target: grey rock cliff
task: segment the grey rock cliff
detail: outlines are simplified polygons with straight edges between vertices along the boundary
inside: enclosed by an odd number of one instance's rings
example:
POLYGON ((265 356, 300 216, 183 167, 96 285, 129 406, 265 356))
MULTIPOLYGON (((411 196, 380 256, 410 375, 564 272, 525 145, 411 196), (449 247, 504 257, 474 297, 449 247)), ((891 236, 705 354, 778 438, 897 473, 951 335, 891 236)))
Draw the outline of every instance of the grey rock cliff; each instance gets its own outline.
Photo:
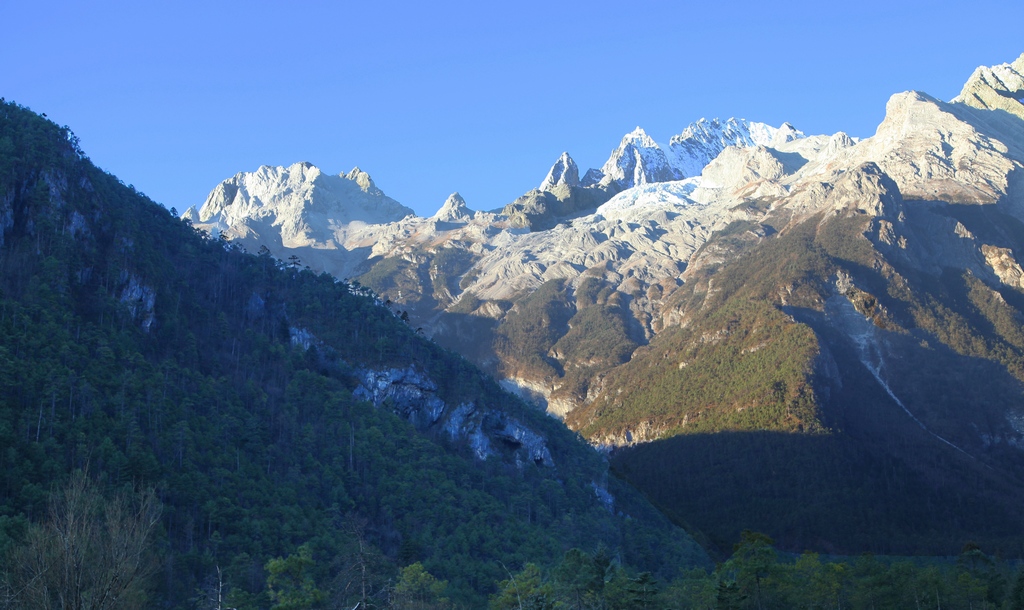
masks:
POLYGON ((959 96, 953 100, 976 108, 988 110, 1003 110, 1024 120, 1024 53, 1014 63, 988 67, 984 66, 977 68, 965 85, 959 96))
POLYGON ((450 195, 443 205, 433 217, 436 220, 444 222, 467 222, 473 218, 473 213, 468 207, 463 197, 457 192, 450 195))
POLYGON ((567 152, 563 152, 562 154, 549 171, 548 174, 537 189, 543 191, 551 191, 557 186, 562 185, 570 187, 580 186, 579 170, 577 165, 567 152))
POLYGON ((544 466, 553 466, 554 462, 544 436, 504 412, 486 409, 472 402, 466 402, 451 406, 438 396, 438 388, 433 379, 411 367, 401 369, 395 368, 375 370, 369 368, 358 373, 359 383, 352 395, 371 402, 377 407, 387 407, 421 431, 440 430, 452 439, 466 442, 477 458, 483 460, 504 450, 512 453, 515 463, 521 465, 530 462, 544 466))

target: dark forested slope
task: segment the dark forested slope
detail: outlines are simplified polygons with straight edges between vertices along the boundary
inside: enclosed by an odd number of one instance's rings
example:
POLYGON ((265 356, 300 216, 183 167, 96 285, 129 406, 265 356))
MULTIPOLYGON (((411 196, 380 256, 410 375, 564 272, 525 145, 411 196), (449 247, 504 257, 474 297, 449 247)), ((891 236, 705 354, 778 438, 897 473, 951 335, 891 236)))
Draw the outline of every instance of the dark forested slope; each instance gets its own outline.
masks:
POLYGON ((133 189, 95 167, 80 151, 72 133, 11 102, 0 108, 0 553, 20 547, 36 522, 45 521, 49 492, 80 468, 108 494, 127 487, 154 488, 163 510, 153 547, 161 559, 153 593, 169 605, 186 606, 220 580, 238 607, 269 606, 266 566, 270 558, 291 556, 321 589, 346 602, 385 589, 396 568, 420 561, 433 575, 449 581, 449 595, 457 604, 477 607, 506 572, 529 561, 552 565, 571 547, 608 549, 624 563, 675 575, 679 567, 704 561, 703 551, 632 492, 608 477, 605 462, 558 422, 510 397, 463 359, 423 339, 370 293, 302 268, 301 261, 278 262, 265 252, 257 256, 200 234, 133 189))

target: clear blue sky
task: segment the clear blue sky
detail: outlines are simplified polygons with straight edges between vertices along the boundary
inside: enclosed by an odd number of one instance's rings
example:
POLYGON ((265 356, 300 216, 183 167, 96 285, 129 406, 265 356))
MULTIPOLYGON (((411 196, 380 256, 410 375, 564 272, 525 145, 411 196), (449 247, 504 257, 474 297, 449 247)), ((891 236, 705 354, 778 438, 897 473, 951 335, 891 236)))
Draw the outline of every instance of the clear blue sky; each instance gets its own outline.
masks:
POLYGON ((71 127, 94 162, 170 208, 201 204, 212 186, 237 172, 306 160, 333 174, 361 166, 391 196, 422 214, 433 214, 451 191, 460 191, 473 209, 493 209, 536 186, 564 149, 584 168, 601 165, 623 135, 639 124, 661 142, 700 117, 743 117, 777 125, 786 120, 808 133, 873 134, 891 93, 917 88, 942 99, 952 98, 976 66, 1010 62, 1024 51, 1024 3, 1019 0, 824 2, 560 2, 554 1, 474 2, 248 2, 189 1, 71 2, 0 0, 0 94, 71 127))

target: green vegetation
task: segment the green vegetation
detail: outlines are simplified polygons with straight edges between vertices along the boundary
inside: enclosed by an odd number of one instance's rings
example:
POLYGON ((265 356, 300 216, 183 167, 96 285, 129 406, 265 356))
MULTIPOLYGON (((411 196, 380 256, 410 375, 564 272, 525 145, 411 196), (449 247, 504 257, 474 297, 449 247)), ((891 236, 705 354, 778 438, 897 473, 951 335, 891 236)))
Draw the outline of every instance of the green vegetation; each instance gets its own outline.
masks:
POLYGON ((569 329, 553 346, 555 352, 565 354, 559 359, 598 369, 607 369, 627 361, 639 344, 633 337, 629 324, 630 314, 623 301, 623 295, 612 287, 594 278, 585 278, 575 292, 577 313, 568 321, 569 329))
POLYGON ((567 422, 586 436, 598 438, 633 427, 640 421, 648 422, 665 434, 714 432, 725 430, 769 430, 822 432, 810 379, 810 364, 817 352, 817 343, 813 332, 805 326, 793 323, 783 314, 772 307, 752 301, 737 301, 717 310, 700 324, 667 330, 629 366, 612 374, 613 380, 597 400, 570 413, 567 422))
MULTIPOLYGON (((745 609, 821 608, 882 609, 922 608, 1017 609, 1024 607, 1024 571, 987 554, 975 543, 965 543, 956 559, 893 559, 865 554, 853 560, 829 560, 809 551, 797 556, 777 553, 769 536, 743 530, 729 557, 710 571, 704 567, 683 568, 663 578, 631 569, 603 547, 591 554, 573 547, 547 569, 527 562, 514 574, 503 561, 498 562, 505 577, 493 585, 488 606, 492 610, 514 610, 519 608, 635 610, 668 608, 745 609)), ((32 526, 26 544, 14 554, 13 570, 0 579, 0 608, 86 607, 100 609, 152 607, 146 586, 157 565, 152 533, 159 519, 159 504, 153 492, 119 492, 116 497, 103 499, 89 478, 79 471, 52 497, 47 522, 32 526)), ((388 609, 447 610, 461 606, 449 597, 449 582, 436 578, 419 560, 399 569, 392 580, 382 580, 380 555, 365 545, 364 532, 353 529, 354 547, 335 559, 327 572, 318 563, 311 544, 300 545, 293 554, 266 561, 265 604, 255 604, 253 595, 234 589, 226 591, 222 572, 192 599, 189 607, 216 608, 260 605, 275 610, 299 610, 349 606, 388 609)))
POLYGON ((624 296, 611 286, 596 278, 588 277, 580 283, 575 292, 575 304, 577 310, 567 323, 568 331, 558 339, 552 347, 551 352, 562 365, 565 377, 559 382, 561 387, 555 396, 568 395, 576 402, 586 398, 591 380, 596 376, 628 361, 640 343, 634 336, 640 332, 631 328, 632 315, 623 302, 624 296))
POLYGON ((982 552, 976 545, 967 544, 956 559, 923 561, 877 558, 868 554, 846 561, 834 561, 809 552, 796 556, 780 555, 772 546, 771 537, 745 530, 729 558, 710 572, 703 569, 685 570, 669 581, 659 581, 647 573, 636 573, 622 567, 601 551, 592 556, 574 549, 566 553, 559 565, 546 573, 531 563, 501 582, 499 593, 491 597, 491 610, 515 610, 519 608, 602 608, 610 610, 689 608, 704 610, 737 609, 849 608, 853 610, 954 609, 979 609, 1020 608, 1024 589, 1024 572, 982 552))
POLYGON ((474 257, 469 251, 459 248, 452 247, 437 249, 429 263, 431 270, 430 274, 433 291, 433 297, 443 308, 451 303, 452 297, 460 292, 459 280, 472 266, 474 262, 474 257))
MULTIPOLYGON (((813 219, 756 242, 747 225, 733 225, 706 247, 741 252, 735 260, 695 271, 683 287, 667 298, 684 323, 664 329, 626 364, 607 373, 597 398, 568 415, 569 424, 594 440, 656 434, 662 440, 614 452, 613 471, 636 486, 677 523, 701 534, 709 548, 725 549, 746 527, 770 533, 785 550, 849 553, 947 554, 972 539, 1011 558, 1024 554, 1018 515, 1023 496, 1024 461, 1015 445, 1019 436, 1006 419, 1020 407, 1022 297, 1007 287, 992 288, 979 277, 950 269, 932 276, 896 257, 889 262, 865 236, 870 219, 839 216, 813 219), (843 328, 843 306, 867 319, 863 327, 843 328), (862 359, 867 358, 903 406, 897 404, 862 359), (837 295, 837 276, 853 281, 837 295)), ((985 226, 983 212, 970 211, 970 230, 985 226)), ((1006 235, 992 237, 1004 247, 1023 247, 1006 235)))
POLYGON ((603 460, 557 422, 508 395, 466 361, 425 340, 364 290, 204 236, 82 158, 69 132, 16 105, 0 105, 0 142, 12 141, 14 154, 0 157, 0 216, 5 224, 0 262, 0 556, 11 574, 39 529, 48 527, 47 507, 74 470, 86 470, 109 507, 126 488, 153 489, 163 511, 151 542, 162 562, 145 589, 153 606, 208 607, 267 608, 384 602, 414 564, 447 583, 442 596, 458 607, 481 607, 504 573, 499 563, 553 565, 569 547, 614 549, 625 564, 662 573, 703 562, 703 552, 625 486, 609 481, 617 506, 634 518, 617 517, 599 502, 593 486, 608 478, 603 460), (489 418, 512 417, 544 437, 555 467, 516 464, 511 445, 482 462, 467 446, 438 431, 422 433, 390 411, 353 398, 359 369, 413 366, 432 378, 447 405, 471 401, 489 418))
POLYGON ((814 361, 820 351, 815 333, 780 310, 777 301, 784 294, 789 305, 821 305, 821 287, 831 268, 825 254, 813 244, 814 234, 799 230, 782 238, 770 239, 725 268, 706 271, 674 295, 670 306, 683 310, 689 318, 686 325, 664 329, 649 345, 637 351, 629 363, 609 373, 598 399, 571 412, 566 422, 589 438, 600 439, 645 426, 665 436, 732 430, 768 430, 818 433, 824 431, 813 385, 814 361))
POLYGON ((544 284, 531 294, 519 300, 498 327, 495 338, 495 351, 502 359, 503 372, 507 377, 522 376, 538 379, 562 376, 562 368, 557 360, 548 355, 558 338, 564 335, 573 312, 565 294, 564 280, 552 280, 544 284))
POLYGON ((401 256, 392 256, 384 258, 377 258, 368 271, 357 278, 359 282, 384 298, 394 297, 396 300, 401 295, 402 303, 414 304, 419 302, 424 296, 423 292, 422 271, 418 265, 401 256))

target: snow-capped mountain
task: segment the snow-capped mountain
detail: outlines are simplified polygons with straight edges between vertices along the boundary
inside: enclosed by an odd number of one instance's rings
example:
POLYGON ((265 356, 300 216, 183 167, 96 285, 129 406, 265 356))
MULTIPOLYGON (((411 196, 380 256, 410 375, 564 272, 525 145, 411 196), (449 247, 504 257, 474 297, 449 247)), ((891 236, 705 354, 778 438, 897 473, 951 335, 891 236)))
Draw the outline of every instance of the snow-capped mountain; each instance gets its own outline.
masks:
MULTIPOLYGON (((1024 258, 1024 66, 1024 55, 1011 64, 977 69, 957 99, 947 103, 916 91, 893 95, 875 135, 860 141, 844 133, 806 136, 787 123, 777 127, 741 119, 699 120, 661 146, 640 127, 625 136, 602 167, 583 174, 568 154, 561 155, 539 186, 497 212, 473 213, 453 194, 434 217, 371 223, 324 217, 338 249, 326 250, 313 238, 297 249, 279 241, 269 247, 280 258, 293 251, 341 277, 352 277, 391 300, 425 334, 468 357, 599 445, 621 448, 686 433, 785 431, 790 439, 809 431, 846 442, 846 430, 879 440, 871 460, 966 460, 965 472, 999 472, 1004 458, 1020 473, 1024 433, 1019 386, 1024 376, 1024 258), (984 371, 986 387, 972 387, 972 371, 984 371)), ((227 215, 219 202, 204 215, 231 230, 252 221, 227 215)), ((946 466, 919 472, 922 487, 946 484, 929 478, 946 466)), ((222 184, 211 201, 234 200, 222 184)), ((734 456, 741 460, 750 446, 744 443, 734 456)))
POLYGON ((558 186, 575 187, 580 185, 579 169, 577 165, 567 152, 563 152, 562 154, 549 171, 547 175, 538 188, 541 191, 552 191, 558 186))
POLYGON ((628 188, 649 183, 671 181, 682 177, 670 163, 664 151, 642 128, 638 127, 624 136, 617 149, 612 152, 609 158, 600 170, 602 176, 598 184, 606 187, 614 185, 620 188, 628 188))
POLYGON ((467 222, 473 218, 473 211, 469 209, 463 197, 457 192, 451 194, 439 210, 433 217, 434 220, 445 222, 467 222))
MULTIPOLYGON (((702 118, 671 138, 667 146, 660 145, 640 127, 625 136, 600 170, 588 170, 582 186, 599 186, 623 189, 646 184, 671 181, 700 175, 703 168, 728 147, 779 146, 806 136, 787 122, 778 128, 762 123, 733 118, 723 121, 716 119, 709 120, 702 118)), ((556 172, 557 164, 551 171, 556 172)))
MULTIPOLYGON (((333 177, 306 163, 241 173, 215 187, 200 210, 189 209, 186 214, 197 226, 239 240, 252 250, 263 245, 282 258, 285 250, 297 253, 303 262, 341 277, 357 277, 372 258, 401 256, 413 263, 421 259, 416 253, 443 245, 471 251, 475 270, 452 294, 466 291, 489 301, 514 301, 555 277, 577 283, 586 269, 601 263, 613 276, 626 272, 645 289, 666 279, 675 283, 687 260, 713 230, 732 219, 733 189, 747 185, 755 177, 762 177, 768 191, 777 192, 780 178, 795 171, 794 156, 802 163, 819 155, 829 140, 825 137, 807 138, 787 124, 779 128, 740 119, 700 120, 673 138, 671 147, 661 147, 641 127, 624 136, 601 170, 590 170, 581 182, 577 165, 568 153, 562 153, 540 185, 497 213, 472 212, 458 193, 453 193, 432 218, 419 218, 380 191, 366 174, 357 170, 333 177), (679 178, 723 149, 730 151, 727 159, 708 165, 708 175, 679 178)), ((414 293, 408 289, 390 296, 394 302, 408 301, 414 293)))
POLYGON ((323 248, 337 248, 334 232, 339 228, 354 222, 373 224, 394 222, 414 212, 387 196, 376 186, 368 174, 357 167, 346 174, 328 175, 307 161, 286 167, 262 166, 254 172, 241 172, 217 185, 199 210, 190 207, 183 215, 196 224, 206 225, 215 232, 223 232, 230 238, 279 238, 281 245, 288 248, 308 246, 323 248))
POLYGON ((702 169, 729 146, 742 147, 749 147, 758 145, 774 147, 805 136, 786 122, 779 129, 762 123, 733 118, 723 121, 716 118, 711 120, 702 118, 671 138, 668 148, 667 155, 673 168, 684 178, 699 175, 702 169))
MULTIPOLYGON (((905 197, 979 203, 1003 202, 1007 212, 1024 218, 1024 204, 1013 186, 1024 143, 1020 119, 1006 111, 979 115, 977 108, 992 108, 1000 98, 1017 99, 1007 93, 1021 72, 1019 62, 976 72, 957 103, 945 104, 919 93, 898 94, 890 100, 885 119, 874 137, 859 142, 844 133, 808 137, 787 123, 777 127, 744 119, 698 120, 662 147, 640 127, 625 136, 600 170, 590 170, 581 181, 578 166, 563 152, 539 186, 496 213, 472 213, 462 198, 454 193, 432 218, 417 218, 389 198, 378 216, 367 198, 386 199, 362 173, 330 178, 356 186, 363 199, 354 209, 322 204, 311 184, 325 178, 315 167, 300 165, 241 174, 215 188, 195 221, 268 246, 279 257, 285 249, 303 248, 300 258, 341 277, 357 277, 382 258, 395 278, 373 287, 408 309, 425 331, 459 349, 460 343, 489 344, 518 304, 551 281, 561 283, 571 304, 573 291, 589 278, 599 280, 625 296, 626 324, 642 344, 675 318, 663 299, 688 281, 689 274, 728 261, 728 249, 706 245, 715 233, 743 223, 753 223, 750 234, 757 240, 820 213, 837 213, 850 205, 868 215, 883 215, 883 204, 873 205, 879 180, 858 168, 874 163, 905 197), (490 321, 482 342, 477 328, 461 338, 448 310, 490 321), (841 185, 848 197, 840 203, 832 193, 841 185), (769 214, 774 229, 759 229, 769 214), (274 222, 255 222, 272 211, 274 222), (445 250, 444 265, 434 260, 445 250)), ((542 377, 487 349, 473 357, 499 374, 542 387, 544 395, 558 394, 559 379, 542 377)), ((990 258, 1008 278, 1013 255, 991 249, 963 264, 983 276, 990 258)), ((922 266, 952 261, 952 250, 916 257, 922 266)), ((886 217, 886 240, 901 244, 898 225, 886 217)), ((559 412, 568 412, 574 400, 562 395, 559 412)))

